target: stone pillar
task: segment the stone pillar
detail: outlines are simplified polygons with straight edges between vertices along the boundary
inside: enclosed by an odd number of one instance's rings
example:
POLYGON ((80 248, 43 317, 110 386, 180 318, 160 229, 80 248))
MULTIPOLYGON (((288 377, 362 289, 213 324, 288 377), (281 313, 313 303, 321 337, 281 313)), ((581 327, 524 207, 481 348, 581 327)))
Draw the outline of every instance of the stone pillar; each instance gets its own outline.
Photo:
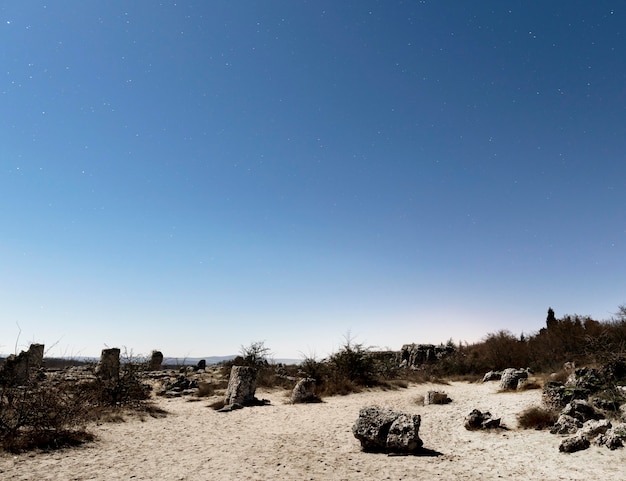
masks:
POLYGON ((319 402, 320 398, 316 395, 315 391, 316 387, 316 380, 313 378, 303 378, 305 379, 300 379, 294 388, 291 395, 291 399, 292 403, 300 403, 319 402))
POLYGON ((154 371, 156 371, 161 370, 164 357, 162 353, 162 352, 155 350, 153 352, 152 350, 151 358, 149 362, 149 370, 154 371))
POLYGON ((0 370, 0 384, 11 386, 20 385, 25 383, 32 377, 32 371, 40 369, 43 363, 44 344, 32 344, 27 351, 22 351, 17 355, 10 355, 5 361, 0 370))
POLYGON ((120 362, 120 348, 110 348, 108 349, 103 349, 101 353, 101 358, 98 366, 96 369, 96 373, 102 380, 119 380, 120 362))
POLYGON ((225 406, 239 405, 243 406, 252 404, 256 401, 255 396, 257 371, 253 367, 243 366, 232 366, 228 387, 225 398, 225 406))
POLYGON ((31 344, 28 351, 28 369, 37 369, 41 368, 43 364, 44 348, 44 344, 31 344))

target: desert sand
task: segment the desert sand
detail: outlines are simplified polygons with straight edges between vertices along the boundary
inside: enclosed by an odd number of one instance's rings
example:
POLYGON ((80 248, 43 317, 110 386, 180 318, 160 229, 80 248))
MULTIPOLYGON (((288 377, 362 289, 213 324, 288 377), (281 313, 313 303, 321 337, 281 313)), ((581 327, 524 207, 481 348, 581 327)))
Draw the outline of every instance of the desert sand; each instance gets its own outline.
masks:
POLYGON ((220 414, 209 407, 207 398, 191 403, 188 398, 158 399, 157 403, 170 413, 167 417, 142 421, 137 417, 130 417, 123 423, 107 423, 91 428, 98 440, 77 448, 17 455, 0 454, 0 480, 103 480, 221 480, 404 480, 427 479, 458 480, 532 479, 553 480, 626 480, 626 449, 611 451, 604 447, 593 446, 588 450, 570 454, 559 453, 558 446, 561 438, 546 431, 522 430, 517 427, 516 414, 526 408, 540 403, 541 390, 499 393, 497 384, 452 383, 448 385, 421 384, 394 391, 371 391, 329 398, 318 404, 290 405, 285 390, 257 391, 257 397, 268 399, 272 404, 220 414), (350 431, 361 407, 379 405, 422 415, 420 434, 426 449, 433 451, 430 456, 393 456, 363 452, 350 431), (463 426, 464 417, 474 408, 492 412, 509 430, 467 431, 463 426), (445 405, 421 405, 415 401, 429 390, 446 391, 453 403, 445 405))

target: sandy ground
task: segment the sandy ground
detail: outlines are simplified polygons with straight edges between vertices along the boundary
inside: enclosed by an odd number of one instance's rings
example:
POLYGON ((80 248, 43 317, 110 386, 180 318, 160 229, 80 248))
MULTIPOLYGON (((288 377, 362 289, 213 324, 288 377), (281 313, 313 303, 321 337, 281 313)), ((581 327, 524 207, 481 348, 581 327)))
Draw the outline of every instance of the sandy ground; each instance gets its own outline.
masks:
POLYGON ((613 451, 595 446, 579 453, 565 454, 558 452, 560 438, 545 431, 522 430, 517 428, 516 414, 527 407, 540 404, 541 391, 537 390, 515 393, 497 393, 497 383, 477 384, 453 383, 449 385, 419 385, 396 391, 370 392, 330 398, 319 404, 290 405, 284 391, 257 391, 257 397, 269 398, 271 405, 247 408, 229 413, 218 413, 208 407, 207 399, 192 403, 184 399, 161 399, 157 402, 170 413, 166 418, 142 421, 134 417, 117 424, 106 424, 92 428, 98 440, 82 447, 52 452, 42 452, 18 455, 0 454, 0 480, 107 480, 238 480, 404 480, 427 479, 456 480, 534 479, 551 480, 626 480, 626 448, 613 451), (434 456, 391 456, 363 452, 350 431, 360 409, 369 405, 379 405, 422 415, 420 434, 425 448, 441 454, 434 456), (463 426, 464 417, 474 408, 490 412, 511 429, 488 432, 467 431, 463 426), (445 391, 454 401, 447 405, 419 405, 415 400, 429 390, 445 391))

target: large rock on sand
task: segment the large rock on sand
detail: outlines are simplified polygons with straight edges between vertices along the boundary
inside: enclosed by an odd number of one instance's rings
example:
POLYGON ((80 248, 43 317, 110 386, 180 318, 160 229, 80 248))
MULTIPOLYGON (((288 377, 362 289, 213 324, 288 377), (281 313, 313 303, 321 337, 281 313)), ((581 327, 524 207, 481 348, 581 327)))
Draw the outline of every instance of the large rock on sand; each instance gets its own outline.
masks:
POLYGON ((258 403, 255 397, 257 372, 255 368, 247 366, 234 366, 232 367, 224 403, 227 406, 239 405, 240 406, 252 405, 258 403))
POLYGON ((516 390, 519 384, 524 382, 528 377, 528 373, 526 370, 520 369, 509 368, 502 371, 500 382, 500 389, 505 390, 516 390))
POLYGON ((352 429, 354 436, 361 442, 362 450, 367 451, 408 454, 414 453, 422 447, 423 443, 419 436, 419 430, 421 419, 419 415, 404 413, 376 406, 370 406, 360 410, 358 418, 352 429))
POLYGON ((305 379, 300 379, 294 388, 291 395, 291 401, 294 403, 303 403, 320 402, 320 398, 317 395, 315 391, 316 387, 316 380, 313 378, 303 378, 305 379))

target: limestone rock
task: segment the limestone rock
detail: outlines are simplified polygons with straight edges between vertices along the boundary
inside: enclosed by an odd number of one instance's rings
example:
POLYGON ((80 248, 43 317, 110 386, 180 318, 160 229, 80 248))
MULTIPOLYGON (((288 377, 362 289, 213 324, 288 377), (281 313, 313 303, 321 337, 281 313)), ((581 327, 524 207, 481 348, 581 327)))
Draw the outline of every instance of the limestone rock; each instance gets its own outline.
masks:
POLYGON ((152 351, 151 356, 149 363, 149 367, 148 365, 150 371, 157 371, 161 370, 164 357, 162 351, 158 351, 154 350, 156 351, 152 351))
POLYGON ((316 385, 316 380, 313 378, 305 378, 299 380, 293 390, 291 396, 291 401, 294 403, 302 403, 319 402, 320 398, 316 395, 315 391, 316 385))
POLYGON ((623 447, 626 440, 626 423, 621 423, 613 426, 604 433, 595 438, 594 443, 600 446, 605 446, 611 450, 623 447))
POLYGON ((445 392, 435 391, 428 391, 426 397, 425 395, 424 404, 428 405, 429 404, 446 404, 452 401, 445 392))
POLYGON ((584 400, 573 400, 567 404, 561 412, 561 414, 567 415, 575 418, 584 423, 585 422, 592 419, 596 419, 594 420, 605 418, 602 414, 596 411, 594 407, 588 402, 584 400))
POLYGON ((500 427, 500 418, 493 418, 490 412, 484 412, 484 413, 477 409, 475 409, 465 418, 464 425, 467 430, 477 430, 492 429, 500 427))
POLYGON ((120 349, 117 348, 102 349, 100 361, 96 369, 96 375, 103 380, 112 380, 117 381, 119 380, 120 362, 120 349))
POLYGON ((414 453, 424 444, 419 437, 419 429, 422 418, 418 415, 404 413, 376 406, 371 406, 360 409, 359 416, 352 429, 354 436, 359 440, 364 451, 372 451, 409 454, 414 453))
POLYGON ((436 362, 441 359, 455 352, 455 348, 452 346, 437 346, 429 344, 411 344, 406 344, 402 346, 400 354, 402 367, 416 368, 424 364, 436 362))
POLYGON ((605 419, 599 420, 590 420, 585 422, 580 430, 579 430, 578 434, 582 436, 591 441, 599 435, 604 434, 612 427, 611 422, 605 419))
POLYGON ((590 441, 580 435, 576 435, 571 437, 563 439, 559 446, 559 452, 571 453, 583 450, 588 449, 590 445, 590 441))
POLYGON ((528 373, 526 370, 510 368, 506 368, 502 373, 500 383, 500 389, 505 390, 516 390, 521 379, 528 379, 528 373))
POLYGON ((502 372, 498 371, 490 371, 486 373, 485 374, 482 381, 482 383, 491 381, 500 380, 502 375, 502 372))
POLYGON ((549 431, 553 434, 574 434, 582 427, 583 423, 577 419, 569 415, 561 414, 558 418, 556 422, 549 431))
POLYGON ((10 386, 22 384, 29 380, 34 372, 41 368, 43 363, 44 344, 31 344, 28 350, 20 352, 17 356, 11 355, 6 359, 4 364, 0 368, 0 385, 5 385, 10 386))
POLYGON ((255 397, 257 371, 253 367, 245 366, 233 366, 232 368, 225 398, 225 406, 237 404, 244 406, 256 404, 257 401, 255 397))

